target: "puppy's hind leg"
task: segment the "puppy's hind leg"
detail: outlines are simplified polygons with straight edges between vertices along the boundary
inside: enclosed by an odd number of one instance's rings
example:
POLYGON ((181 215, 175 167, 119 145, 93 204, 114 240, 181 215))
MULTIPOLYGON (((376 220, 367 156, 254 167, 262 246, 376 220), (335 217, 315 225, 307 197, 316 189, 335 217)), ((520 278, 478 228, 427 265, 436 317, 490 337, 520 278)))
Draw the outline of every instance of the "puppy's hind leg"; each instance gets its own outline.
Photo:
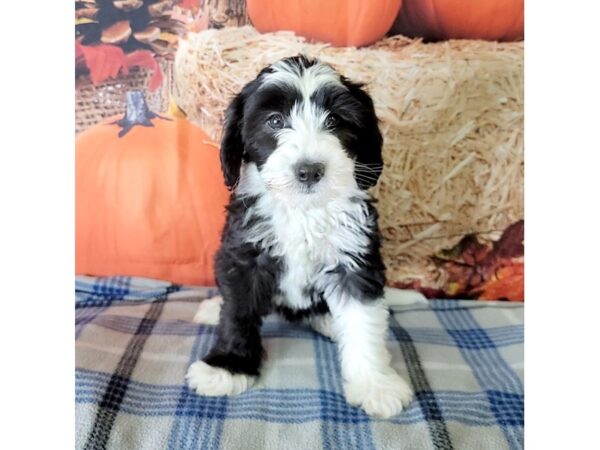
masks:
POLYGON ((220 312, 222 307, 223 299, 221 296, 217 296, 202 301, 193 319, 193 322, 209 325, 217 325, 219 321, 220 312))

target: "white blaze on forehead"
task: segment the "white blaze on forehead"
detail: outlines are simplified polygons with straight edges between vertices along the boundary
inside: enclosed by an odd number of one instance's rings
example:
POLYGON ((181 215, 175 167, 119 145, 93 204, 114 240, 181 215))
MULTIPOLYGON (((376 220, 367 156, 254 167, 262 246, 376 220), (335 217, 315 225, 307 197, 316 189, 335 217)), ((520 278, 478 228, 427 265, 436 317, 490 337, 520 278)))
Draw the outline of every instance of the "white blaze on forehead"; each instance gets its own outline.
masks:
MULTIPOLYGON (((313 134, 324 131, 322 128, 324 122, 329 112, 310 102, 304 102, 299 104, 298 103, 293 106, 290 112, 290 128, 297 133, 301 133, 309 137, 313 134)), ((281 134, 285 134, 286 130, 282 130, 281 134)))
POLYGON ((289 116, 290 126, 281 130, 277 135, 279 148, 284 149, 288 148, 290 152, 287 156, 291 161, 305 159, 326 163, 332 158, 334 153, 338 152, 345 156, 345 154, 337 137, 324 127, 324 123, 327 116, 328 112, 309 101, 295 104, 291 111, 289 116))
POLYGON ((327 85, 336 85, 344 88, 339 75, 334 69, 329 66, 318 63, 306 68, 287 61, 279 61, 272 65, 273 72, 264 74, 263 85, 274 84, 284 84, 296 88, 301 94, 303 99, 309 99, 312 94, 320 88, 327 85))

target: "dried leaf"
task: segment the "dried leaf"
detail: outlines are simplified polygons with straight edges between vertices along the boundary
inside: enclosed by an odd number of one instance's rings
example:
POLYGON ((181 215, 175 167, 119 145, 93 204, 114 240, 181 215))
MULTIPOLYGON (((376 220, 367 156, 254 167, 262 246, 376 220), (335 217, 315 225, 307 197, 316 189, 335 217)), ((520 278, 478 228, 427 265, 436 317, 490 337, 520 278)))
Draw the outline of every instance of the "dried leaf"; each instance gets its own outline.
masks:
POLYGON ((499 269, 492 278, 485 283, 482 287, 481 293, 476 296, 480 299, 504 299, 514 301, 524 301, 524 265, 521 263, 506 266, 499 269))
POLYGON ((523 240, 524 236, 524 221, 520 220, 507 228, 496 242, 483 242, 475 235, 471 234, 466 236, 455 246, 449 249, 443 250, 433 257, 433 261, 444 271, 447 278, 445 290, 449 296, 468 298, 492 299, 509 298, 513 300, 523 300, 522 289, 522 283, 519 284, 518 275, 511 275, 507 281, 500 282, 498 276, 507 277, 507 267, 521 266, 524 252, 523 240))
POLYGON ((117 46, 104 44, 92 46, 85 46, 76 40, 75 45, 76 60, 82 61, 89 71, 91 81, 95 86, 109 78, 115 78, 121 73, 127 75, 131 67, 142 67, 150 69, 152 73, 149 84, 149 89, 152 91, 156 90, 162 83, 163 79, 163 75, 159 65, 151 52, 147 50, 141 50, 135 51, 126 55, 121 48, 117 46))
POLYGON ((450 261, 461 262, 472 265, 483 260, 491 249, 491 246, 481 243, 474 234, 469 234, 462 238, 460 242, 450 249, 446 249, 439 252, 436 256, 436 259, 450 261))
POLYGON ((79 44, 79 48, 84 62, 90 73, 90 78, 93 84, 97 85, 107 79, 116 77, 121 70, 125 65, 125 55, 122 49, 117 46, 104 44, 93 46, 86 46, 79 44))
POLYGON ((75 42, 75 56, 76 60, 83 58, 83 53, 82 46, 80 41, 76 39, 75 42))
POLYGON ((503 233, 501 237, 494 245, 494 252, 501 258, 509 258, 522 257, 524 254, 524 220, 519 220, 507 228, 503 233))
POLYGON ((147 50, 138 50, 126 55, 125 64, 127 68, 136 67, 144 67, 151 70, 152 74, 149 85, 149 89, 152 91, 156 90, 162 83, 163 79, 163 75, 159 65, 151 52, 147 50))

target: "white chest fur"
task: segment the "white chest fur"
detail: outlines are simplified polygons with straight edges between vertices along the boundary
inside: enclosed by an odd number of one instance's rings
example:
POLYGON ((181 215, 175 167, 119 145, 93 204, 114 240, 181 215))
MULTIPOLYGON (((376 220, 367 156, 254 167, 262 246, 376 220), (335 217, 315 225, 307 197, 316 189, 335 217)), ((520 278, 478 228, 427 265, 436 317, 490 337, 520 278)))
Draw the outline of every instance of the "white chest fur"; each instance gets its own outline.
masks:
POLYGON ((284 267, 280 279, 279 288, 284 295, 275 297, 274 302, 296 309, 308 308, 311 300, 304 294, 307 287, 322 284, 325 271, 340 264, 351 266, 357 263, 347 255, 358 256, 365 252, 369 243, 367 233, 372 224, 369 218, 367 206, 362 200, 338 199, 320 207, 299 208, 283 204, 268 196, 262 196, 248 212, 248 219, 256 214, 262 219, 250 229, 247 237, 249 241, 269 250, 272 255, 281 258, 284 267))

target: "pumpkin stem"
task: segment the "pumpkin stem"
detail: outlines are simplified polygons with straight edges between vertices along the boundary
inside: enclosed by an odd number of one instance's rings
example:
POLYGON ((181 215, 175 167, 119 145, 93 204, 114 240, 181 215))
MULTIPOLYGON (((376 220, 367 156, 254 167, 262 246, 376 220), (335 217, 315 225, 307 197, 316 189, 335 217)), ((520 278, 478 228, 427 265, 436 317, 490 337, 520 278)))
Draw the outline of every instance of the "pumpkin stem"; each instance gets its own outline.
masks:
POLYGON ((123 118, 117 121, 110 123, 112 124, 116 124, 122 128, 117 136, 121 137, 125 136, 134 126, 138 125, 148 127, 152 127, 154 126, 150 119, 159 118, 165 120, 172 120, 162 116, 150 110, 146 102, 143 92, 139 90, 134 90, 126 92, 126 103, 125 112, 123 118))

